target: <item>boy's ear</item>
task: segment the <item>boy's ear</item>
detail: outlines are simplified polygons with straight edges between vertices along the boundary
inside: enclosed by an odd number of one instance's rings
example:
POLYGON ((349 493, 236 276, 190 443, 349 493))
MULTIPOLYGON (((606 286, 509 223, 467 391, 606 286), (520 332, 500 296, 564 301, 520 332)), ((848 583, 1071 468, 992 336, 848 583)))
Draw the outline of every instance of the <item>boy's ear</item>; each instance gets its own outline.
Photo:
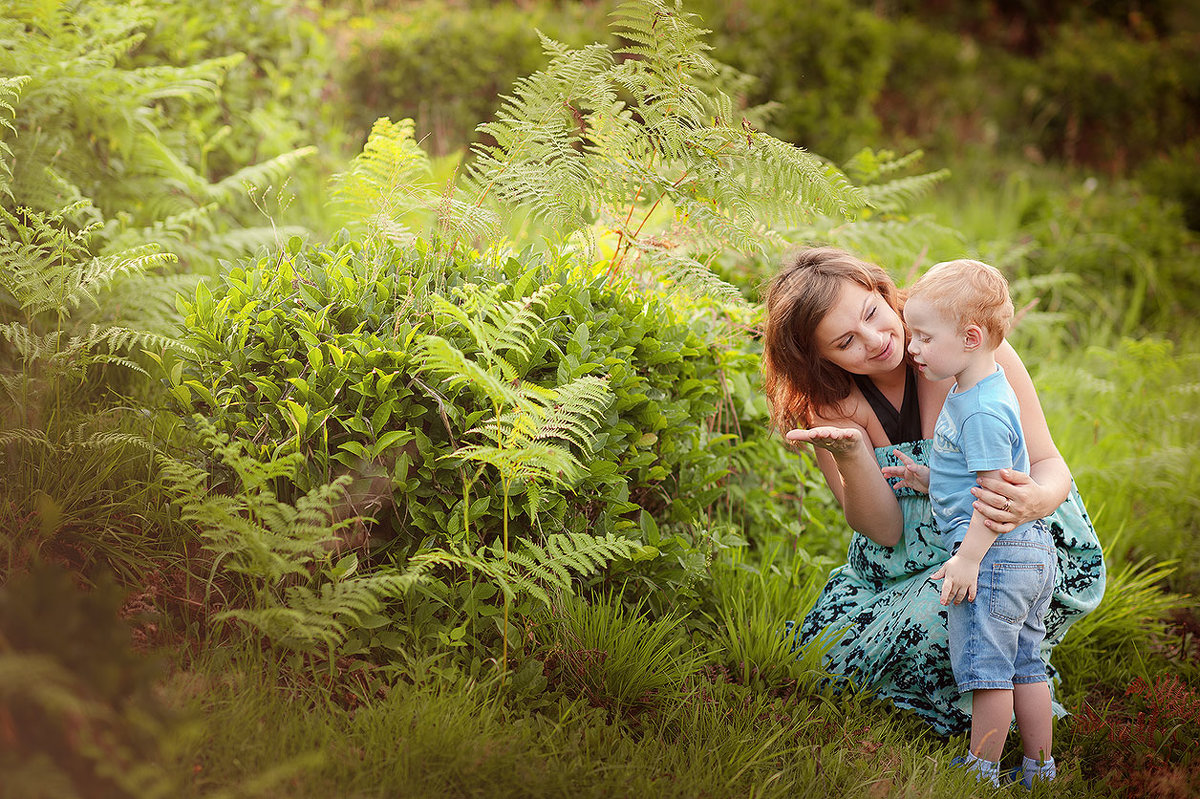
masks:
POLYGON ((977 325, 971 324, 966 327, 963 332, 964 344, 964 349, 971 351, 980 347, 984 343, 985 339, 982 329, 977 325))

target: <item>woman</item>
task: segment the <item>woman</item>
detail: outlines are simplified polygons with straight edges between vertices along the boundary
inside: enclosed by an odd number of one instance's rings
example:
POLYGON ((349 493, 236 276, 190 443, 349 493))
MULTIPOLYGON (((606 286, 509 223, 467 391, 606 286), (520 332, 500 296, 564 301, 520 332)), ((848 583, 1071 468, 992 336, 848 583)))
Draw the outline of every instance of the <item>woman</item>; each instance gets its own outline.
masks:
MULTIPOLYGON (((835 248, 812 248, 791 254, 767 290, 763 362, 764 381, 775 424, 790 441, 814 444, 819 467, 854 531, 846 564, 836 569, 802 624, 787 623, 794 652, 813 642, 830 647, 823 660, 828 671, 920 715, 942 734, 957 733, 969 727, 969 696, 960 703, 948 660, 946 611, 940 604, 940 588, 928 579, 947 557, 932 517, 928 496, 891 485, 903 470, 897 452, 925 465, 934 424, 953 381, 919 380, 909 361, 900 292, 882 269, 835 248)), ((1105 573, 1100 546, 1064 462, 1053 442, 1030 376, 1014 350, 1006 342, 995 354, 1017 396, 1031 463, 1029 475, 1005 469, 1002 480, 986 480, 974 489, 976 506, 994 532, 1004 533, 1025 522, 1046 517, 1056 541, 1059 573, 1042 652, 1045 660, 1073 621, 1097 606, 1103 593, 1105 573)))

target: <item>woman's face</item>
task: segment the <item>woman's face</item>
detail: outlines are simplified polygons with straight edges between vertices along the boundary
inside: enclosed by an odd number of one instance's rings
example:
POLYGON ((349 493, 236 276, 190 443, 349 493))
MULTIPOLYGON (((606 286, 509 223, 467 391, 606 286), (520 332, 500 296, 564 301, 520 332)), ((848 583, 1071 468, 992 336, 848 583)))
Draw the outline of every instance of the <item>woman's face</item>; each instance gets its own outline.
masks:
POLYGON ((889 372, 901 365, 905 352, 904 328, 901 319, 881 294, 850 281, 843 281, 841 295, 815 329, 818 351, 823 358, 850 373, 868 375, 889 372))

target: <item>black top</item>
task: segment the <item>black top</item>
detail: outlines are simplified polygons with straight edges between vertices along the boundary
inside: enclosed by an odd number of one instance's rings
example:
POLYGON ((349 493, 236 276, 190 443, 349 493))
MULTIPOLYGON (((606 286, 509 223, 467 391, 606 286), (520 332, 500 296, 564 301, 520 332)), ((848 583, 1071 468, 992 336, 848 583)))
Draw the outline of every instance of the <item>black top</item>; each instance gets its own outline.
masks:
POLYGON ((879 420, 887 437, 893 445, 922 440, 921 419, 916 376, 910 366, 905 368, 905 388, 901 407, 898 411, 867 376, 852 374, 853 379, 879 420))

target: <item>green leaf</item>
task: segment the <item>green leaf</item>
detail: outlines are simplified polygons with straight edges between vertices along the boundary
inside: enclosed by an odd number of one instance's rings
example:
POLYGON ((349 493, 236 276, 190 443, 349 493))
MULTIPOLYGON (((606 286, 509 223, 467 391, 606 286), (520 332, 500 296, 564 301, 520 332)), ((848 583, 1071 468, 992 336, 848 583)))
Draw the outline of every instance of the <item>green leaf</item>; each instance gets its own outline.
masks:
POLYGON ((342 451, 351 454, 353 457, 352 463, 363 460, 369 460, 368 451, 366 447, 360 442, 356 441, 346 441, 341 444, 339 448, 342 451))
POLYGON ((284 404, 286 408, 290 413, 290 419, 296 429, 298 436, 302 438, 306 435, 309 416, 308 409, 291 400, 284 400, 284 404))
POLYGON ((329 574, 331 578, 336 581, 352 575, 358 568, 359 562, 357 553, 349 553, 338 561, 330 570, 329 574))
POLYGON ((640 515, 640 525, 643 532, 644 539, 651 545, 657 545, 661 539, 658 526, 652 515, 643 510, 640 515))
POLYGON ((393 447, 406 444, 415 438, 414 434, 410 431, 406 430, 395 430, 386 433, 380 437, 371 449, 372 457, 376 457, 383 452, 393 447))
POLYGON ((195 380, 188 380, 183 383, 194 392, 213 409, 219 408, 218 403, 208 388, 195 380))

